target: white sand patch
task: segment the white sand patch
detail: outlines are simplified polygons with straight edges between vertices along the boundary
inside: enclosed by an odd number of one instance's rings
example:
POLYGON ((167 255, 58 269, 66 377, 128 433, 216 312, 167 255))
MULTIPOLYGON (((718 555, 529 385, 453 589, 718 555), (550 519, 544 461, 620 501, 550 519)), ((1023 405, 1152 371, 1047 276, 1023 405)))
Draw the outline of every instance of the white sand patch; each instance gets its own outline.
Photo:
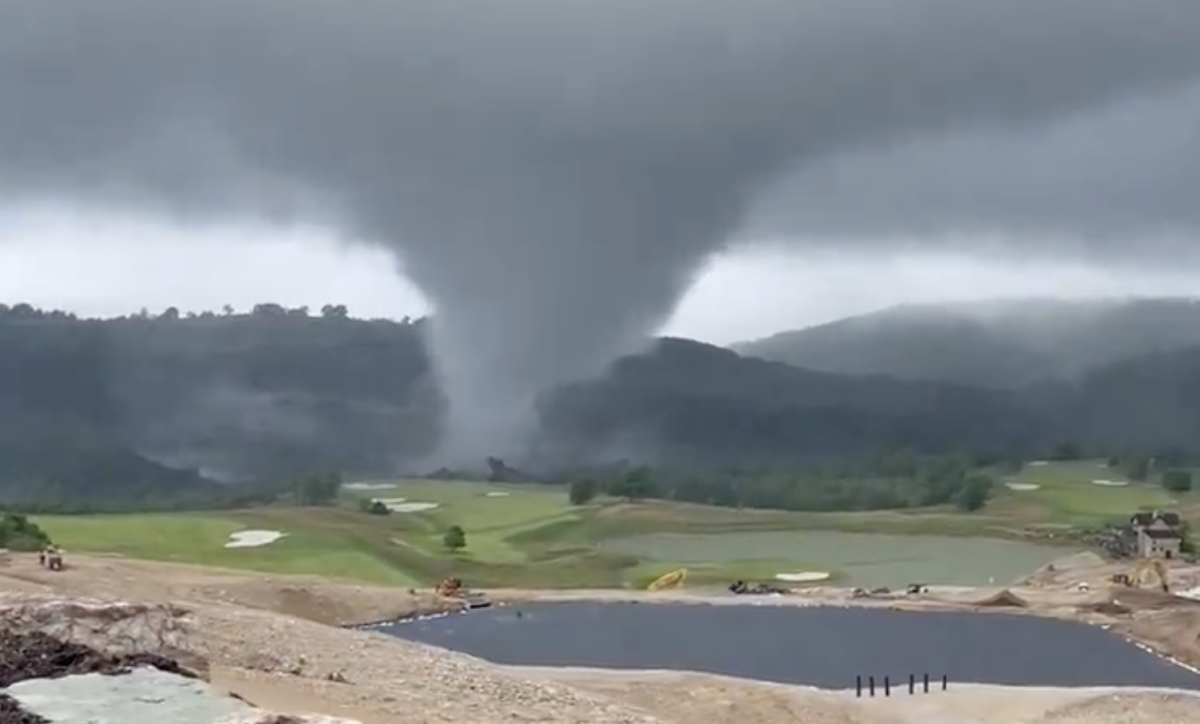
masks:
POLYGON ((231 540, 225 544, 224 548, 239 548, 258 547, 266 545, 276 541, 285 536, 286 534, 279 531, 261 530, 246 530, 230 534, 231 540))
POLYGON ((1015 491, 1030 491, 1037 490, 1041 488, 1039 484, 1012 482, 1004 483, 1008 489, 1015 491))
POLYGON ((506 491, 490 491, 485 494, 487 498, 488 497, 507 497, 511 495, 511 493, 506 491))
POLYGON ((1030 466, 1035 467, 1039 467, 1048 465, 1049 461, 1040 460, 1038 461, 1032 461, 1027 464, 1030 466))
POLYGON ((775 579, 782 581, 798 583, 824 581, 831 578, 831 574, 827 572, 821 572, 809 571, 807 572, 779 573, 775 574, 775 579))
POLYGON ((383 504, 392 512, 410 513, 426 511, 438 508, 440 504, 427 502, 409 501, 405 498, 384 498, 373 501, 383 504))
POLYGON ((424 502, 408 502, 388 507, 395 512, 408 512, 408 513, 432 510, 440 507, 438 503, 424 502))
POLYGON ((1119 481, 1103 479, 1096 479, 1091 482, 1094 485, 1110 487, 1124 487, 1130 484, 1126 481, 1119 481))
POLYGON ((349 490, 367 491, 380 490, 388 490, 397 487, 392 483, 381 483, 357 482, 345 484, 343 487, 349 490))
POLYGON ((1200 586, 1199 586, 1176 592, 1175 595, 1184 598, 1195 600, 1200 600, 1200 586))

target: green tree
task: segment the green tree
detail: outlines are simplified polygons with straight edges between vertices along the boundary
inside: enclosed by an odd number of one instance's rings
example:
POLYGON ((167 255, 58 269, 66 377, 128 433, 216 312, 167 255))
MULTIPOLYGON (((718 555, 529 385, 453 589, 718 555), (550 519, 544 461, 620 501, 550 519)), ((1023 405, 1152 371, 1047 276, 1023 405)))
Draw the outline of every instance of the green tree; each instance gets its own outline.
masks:
POLYGON ((1193 484, 1193 477, 1191 472, 1187 470, 1174 469, 1165 471, 1162 475, 1161 482, 1162 487, 1169 491, 1179 493, 1188 492, 1192 490, 1193 484))
POLYGON ((1196 547, 1190 532, 1190 524, 1185 520, 1181 520, 1178 529, 1177 529, 1181 539, 1180 550, 1182 554, 1193 555, 1196 553, 1196 547))
POLYGON ((383 516, 388 515, 392 512, 384 503, 378 500, 367 498, 360 498, 358 503, 360 511, 373 515, 378 515, 383 516))
POLYGON ((978 511, 986 505, 995 483, 990 477, 982 475, 972 475, 965 480, 956 498, 956 505, 961 509, 968 512, 978 511))
POLYGON ((1148 457, 1142 456, 1136 456, 1128 461, 1126 467, 1126 474, 1132 481, 1142 481, 1146 480, 1149 474, 1150 466, 1150 461, 1148 457))
POLYGON ((569 501, 572 505, 584 505, 595 499, 599 491, 599 487, 595 480, 589 477, 573 480, 570 484, 568 493, 569 501))
POLYGON ((51 542, 50 537, 38 526, 23 515, 6 513, 0 519, 0 547, 18 551, 34 551, 42 548, 51 542))
POLYGON ((466 534, 463 528, 457 525, 451 525, 445 532, 442 539, 443 544, 448 550, 457 551, 466 548, 467 542, 466 534))
POLYGON ((335 473, 325 473, 323 474, 311 474, 303 476, 297 480, 294 486, 294 493, 298 504, 305 506, 327 506, 334 502, 342 485, 341 476, 335 473))

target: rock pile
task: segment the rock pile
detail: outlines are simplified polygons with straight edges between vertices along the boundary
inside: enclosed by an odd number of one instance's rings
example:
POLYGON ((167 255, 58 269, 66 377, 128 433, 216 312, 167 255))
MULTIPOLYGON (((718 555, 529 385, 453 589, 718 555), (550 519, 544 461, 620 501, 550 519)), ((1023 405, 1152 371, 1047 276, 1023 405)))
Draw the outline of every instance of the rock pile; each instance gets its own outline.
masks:
MULTIPOLYGON (((56 597, 0 595, 0 724, 50 724, 51 720, 27 709, 39 708, 17 700, 35 687, 39 692, 33 697, 42 704, 61 705, 73 686, 94 686, 97 681, 134 679, 149 676, 138 672, 157 671, 157 676, 175 676, 179 682, 196 681, 184 695, 193 697, 207 679, 208 664, 191 652, 183 621, 190 613, 174 606, 73 599, 56 597), (48 689, 61 689, 56 696, 43 693, 48 689)), ((319 716, 290 716, 265 712, 227 697, 231 704, 224 712, 243 710, 220 720, 220 724, 358 724, 350 720, 319 716)), ((93 721, 90 714, 80 711, 80 721, 93 721)), ((208 690, 205 695, 219 700, 223 695, 208 690)), ((155 722, 162 717, 151 711, 145 715, 155 722)), ((54 722, 75 720, 52 714, 54 722)), ((154 708, 154 701, 142 706, 154 708)))

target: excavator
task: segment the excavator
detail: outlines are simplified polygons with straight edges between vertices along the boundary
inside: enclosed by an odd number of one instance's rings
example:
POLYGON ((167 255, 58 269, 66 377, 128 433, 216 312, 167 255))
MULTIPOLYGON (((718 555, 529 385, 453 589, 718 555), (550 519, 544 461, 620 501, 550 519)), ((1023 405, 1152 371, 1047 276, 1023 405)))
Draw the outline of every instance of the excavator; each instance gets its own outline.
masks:
POLYGON ((663 575, 651 582, 647 587, 647 591, 658 591, 666 588, 675 587, 681 587, 686 580, 687 574, 687 569, 679 569, 663 575))
POLYGON ((1114 584, 1125 587, 1144 588, 1158 588, 1164 592, 1169 592, 1168 578, 1165 566, 1160 559, 1142 558, 1132 565, 1127 572, 1114 574, 1111 579, 1114 584))
POLYGON ((450 577, 439 582, 435 589, 435 593, 439 596, 459 601, 464 609, 471 609, 486 608, 491 606, 491 601, 483 592, 471 590, 464 585, 460 577, 450 577))

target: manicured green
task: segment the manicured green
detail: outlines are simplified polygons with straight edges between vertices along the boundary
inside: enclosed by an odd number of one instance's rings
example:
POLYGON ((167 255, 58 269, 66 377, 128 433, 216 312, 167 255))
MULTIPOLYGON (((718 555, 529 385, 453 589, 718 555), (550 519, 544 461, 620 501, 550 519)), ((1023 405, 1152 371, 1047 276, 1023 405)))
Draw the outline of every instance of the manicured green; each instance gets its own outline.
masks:
POLYGON ((1121 470, 1108 468, 1104 461, 1089 460, 1025 465, 1019 473, 999 478, 1005 482, 1020 486, 1038 485, 1034 490, 1014 490, 1004 487, 997 490, 997 497, 989 506, 987 512, 1022 519, 1027 521, 1076 525, 1094 525, 1124 518, 1137 511, 1150 510, 1179 510, 1196 502, 1190 494, 1169 492, 1162 487, 1156 475, 1143 482, 1130 481, 1121 470), (1128 482, 1125 486, 1103 485, 1094 481, 1128 482))
POLYGON ((873 585, 895 585, 894 577, 936 580, 939 575, 956 579, 1007 578, 1014 569, 1027 570, 1058 554, 1054 548, 1002 541, 950 541, 929 536, 1023 538, 1034 534, 1044 542, 1071 544, 1070 530, 1153 508, 1189 510, 1190 494, 1169 494, 1155 483, 1113 487, 1094 485, 1091 480, 1120 478, 1094 461, 1029 466, 1017 473, 999 474, 995 496, 982 511, 968 514, 951 508, 845 513, 802 513, 724 508, 665 501, 631 503, 601 498, 583 505, 570 505, 566 487, 404 479, 385 489, 343 489, 339 506, 322 508, 267 508, 223 513, 63 516, 37 516, 34 520, 68 551, 113 553, 125 556, 273 572, 322 575, 403 586, 426 585, 453 574, 479 586, 544 587, 643 587, 652 579, 678 567, 688 567, 690 583, 767 579, 782 571, 827 570, 845 581, 873 585), (240 530, 282 531, 286 537, 259 547, 228 549, 230 534, 240 530), (377 515, 363 512, 363 498, 434 504, 432 509, 377 515), (467 544, 457 551, 446 548, 446 534, 454 525, 462 527, 467 544), (1041 486, 1035 490, 1009 490, 1003 482, 1041 486), (974 571, 964 561, 990 561, 986 570, 974 571), (873 533, 876 537, 837 537, 846 533, 873 533))

